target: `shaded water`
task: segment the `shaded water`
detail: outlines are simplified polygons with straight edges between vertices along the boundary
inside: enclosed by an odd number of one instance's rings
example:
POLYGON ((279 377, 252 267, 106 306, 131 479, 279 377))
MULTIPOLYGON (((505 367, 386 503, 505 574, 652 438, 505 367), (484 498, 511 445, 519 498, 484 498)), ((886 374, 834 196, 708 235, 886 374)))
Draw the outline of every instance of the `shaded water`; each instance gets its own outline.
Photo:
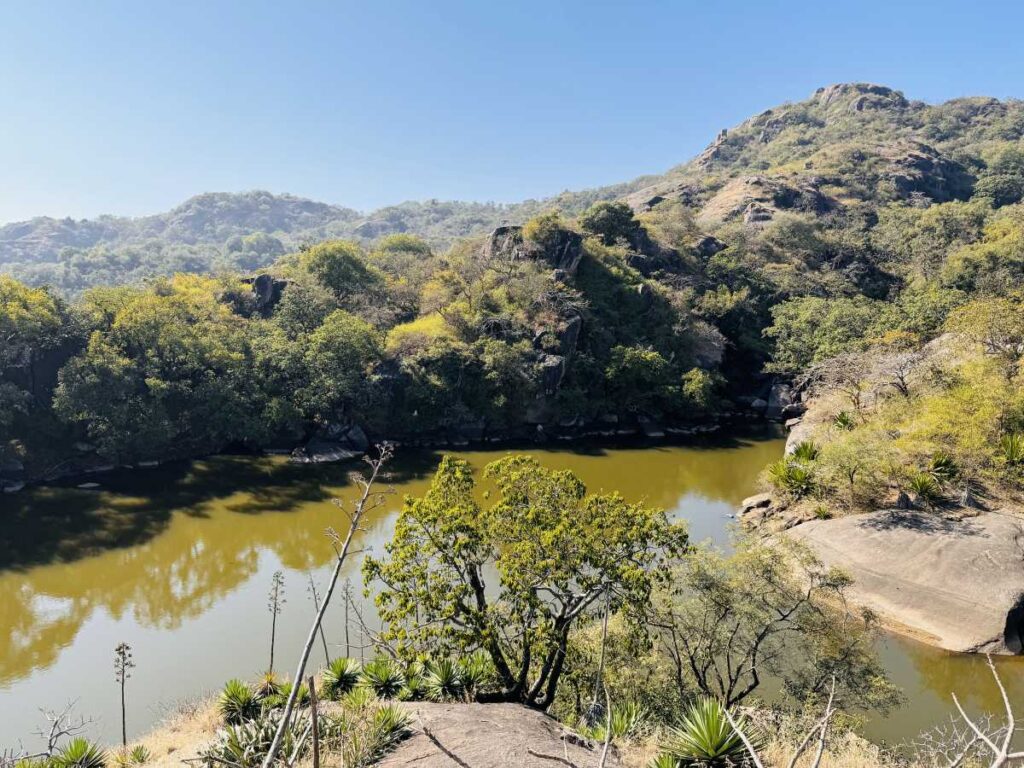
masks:
MULTIPOLYGON (((300 648, 314 609, 307 587, 310 573, 322 588, 333 556, 324 529, 345 523, 331 499, 353 495, 346 478, 353 466, 298 467, 272 457, 217 457, 205 460, 100 476, 101 488, 45 487, 0 499, 0 748, 34 743, 33 731, 41 725, 40 707, 55 708, 77 699, 76 713, 96 718, 89 735, 112 743, 119 735, 119 700, 113 672, 113 647, 122 640, 132 644, 137 665, 128 684, 129 734, 141 734, 177 702, 216 689, 229 677, 255 678, 268 664, 270 616, 265 605, 273 571, 284 570, 286 603, 278 622, 277 669, 288 672, 300 648)), ((783 442, 775 436, 716 441, 705 445, 608 448, 578 446, 529 450, 548 466, 576 471, 591 491, 618 490, 629 500, 645 499, 689 520, 692 539, 725 541, 732 511, 753 490, 758 472, 781 453, 783 442)), ((888 717, 870 717, 864 732, 873 739, 897 740, 941 721, 952 711, 951 689, 971 708, 998 709, 998 694, 979 658, 945 653, 892 636, 878 643, 888 671, 908 695, 908 706, 888 717)), ((423 493, 440 455, 421 452, 400 457, 389 467, 398 496, 369 519, 356 547, 379 552, 389 537, 402 495, 423 493)), ((324 626, 332 656, 346 653, 342 601, 336 600, 324 626)), ((1012 697, 1024 707, 1024 659, 1008 659, 1000 665, 1012 697)), ((507 450, 458 452, 478 468, 507 450)), ((346 574, 359 587, 358 560, 351 561, 346 574)), ((323 663, 323 649, 317 644, 312 664, 323 663)), ((355 647, 361 640, 353 629, 348 640, 355 647)))

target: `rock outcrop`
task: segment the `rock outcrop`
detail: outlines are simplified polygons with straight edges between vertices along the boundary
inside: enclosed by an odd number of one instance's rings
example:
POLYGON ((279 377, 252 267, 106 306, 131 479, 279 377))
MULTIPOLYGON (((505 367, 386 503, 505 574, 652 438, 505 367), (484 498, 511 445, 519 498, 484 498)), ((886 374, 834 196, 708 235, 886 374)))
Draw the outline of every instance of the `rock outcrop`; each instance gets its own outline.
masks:
MULTIPOLYGON (((549 715, 514 704, 439 704, 426 702, 405 705, 413 716, 412 726, 413 734, 377 764, 382 768, 399 768, 404 765, 420 768, 456 768, 467 766, 478 768, 505 766, 520 768, 550 768, 559 764, 582 766, 597 765, 602 745, 590 742, 571 732, 549 715)), ((613 746, 605 764, 609 768, 616 768, 623 764, 613 746)))
POLYGON ((787 534, 808 545, 827 566, 840 568, 855 579, 847 595, 852 602, 873 610, 896 629, 902 629, 927 642, 950 651, 1020 654, 1024 651, 1024 518, 1008 512, 988 512, 963 519, 913 510, 888 510, 827 520, 812 520, 791 529, 787 534))

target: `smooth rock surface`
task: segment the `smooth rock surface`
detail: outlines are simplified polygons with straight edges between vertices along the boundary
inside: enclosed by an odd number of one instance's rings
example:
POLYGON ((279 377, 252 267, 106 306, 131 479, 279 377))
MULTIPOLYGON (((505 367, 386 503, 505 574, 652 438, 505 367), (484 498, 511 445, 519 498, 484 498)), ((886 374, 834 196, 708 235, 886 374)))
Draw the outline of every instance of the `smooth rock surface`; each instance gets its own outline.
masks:
POLYGON ((871 609, 892 624, 929 643, 951 651, 1021 654, 1024 631, 1024 518, 1008 512, 988 512, 958 520, 935 513, 906 510, 888 510, 827 520, 812 520, 790 530, 787 534, 809 545, 826 565, 840 568, 855 579, 848 595, 852 602, 871 609))
MULTIPOLYGON (((589 746, 548 715, 516 704, 441 704, 420 702, 404 704, 412 717, 413 734, 377 764, 383 768, 414 766, 418 768, 496 768, 500 767, 535 768, 550 768, 568 763, 579 766, 595 766, 600 758, 601 745, 589 746), (430 731, 436 742, 423 733, 424 726, 430 731)), ((622 765, 613 746, 609 752, 606 768, 615 768, 622 765)))

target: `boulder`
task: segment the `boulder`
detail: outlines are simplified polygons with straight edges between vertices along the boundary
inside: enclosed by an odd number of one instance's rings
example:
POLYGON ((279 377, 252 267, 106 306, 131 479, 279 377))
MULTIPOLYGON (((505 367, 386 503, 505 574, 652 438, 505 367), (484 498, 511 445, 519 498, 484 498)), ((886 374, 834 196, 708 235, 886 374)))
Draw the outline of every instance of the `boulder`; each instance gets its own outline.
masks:
MULTIPOLYGON (((769 393, 765 414, 766 418, 774 420, 781 420, 785 408, 794 404, 795 400, 791 386, 785 383, 777 382, 773 384, 769 393)), ((796 413, 790 415, 801 415, 796 413)))
POLYGON ((565 374, 566 367, 565 362, 565 358, 561 356, 548 354, 543 356, 539 363, 541 383, 542 391, 547 395, 554 395, 557 391, 565 374))
POLYGON ((558 335, 559 346, 561 355, 567 358, 571 357, 575 351, 583 323, 582 316, 575 315, 566 321, 558 335))
POLYGON ((751 202, 746 207, 743 214, 743 220, 745 224, 752 225, 758 225, 766 223, 773 219, 774 213, 772 209, 766 206, 756 202, 751 202))
MULTIPOLYGON (((495 768, 502 766, 521 768, 552 768, 560 765, 577 766, 593 766, 601 762, 602 744, 579 736, 545 713, 516 704, 417 703, 400 704, 410 713, 412 734, 376 764, 381 768, 412 766, 419 768, 455 768, 460 765, 478 768, 495 768)), ((608 768, 619 768, 623 764, 613 744, 603 764, 608 768)))
POLYGON ((768 406, 768 402, 761 398, 754 398, 750 403, 750 408, 757 412, 762 413, 766 410, 768 406))
POLYGON ((690 246, 698 257, 705 261, 726 248, 726 244, 715 237, 708 235, 698 239, 690 246))
POLYGON ((332 463, 347 460, 360 456, 362 452, 350 450, 336 442, 315 438, 304 446, 296 449, 292 452, 291 461, 304 464, 313 463, 332 463))
POLYGON ((846 595, 851 602, 874 611, 890 625, 940 648, 956 652, 1022 654, 1024 645, 1024 518, 1007 511, 993 511, 958 520, 932 512, 905 510, 884 510, 865 514, 809 521, 792 529, 788 534, 809 546, 827 567, 840 568, 854 579, 846 595))

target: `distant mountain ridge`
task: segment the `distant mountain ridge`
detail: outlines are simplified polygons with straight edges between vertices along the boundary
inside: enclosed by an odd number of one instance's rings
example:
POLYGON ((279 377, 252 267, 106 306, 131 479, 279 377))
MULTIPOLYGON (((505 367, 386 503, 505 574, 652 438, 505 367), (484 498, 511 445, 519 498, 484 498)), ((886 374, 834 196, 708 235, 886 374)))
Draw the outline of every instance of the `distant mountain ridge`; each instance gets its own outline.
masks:
POLYGON ((90 220, 42 218, 0 226, 0 269, 33 284, 49 284, 66 293, 109 282, 132 282, 161 273, 257 269, 303 244, 330 238, 353 238, 367 242, 397 231, 419 235, 436 247, 444 247, 460 237, 482 234, 503 223, 520 223, 545 209, 556 208, 574 216, 599 200, 623 198, 639 211, 670 199, 691 209, 697 222, 710 225, 741 216, 750 221, 769 220, 776 210, 796 209, 825 215, 834 210, 855 211, 858 205, 919 198, 937 202, 971 197, 976 172, 985 170, 989 148, 1024 137, 1024 102, 983 97, 959 98, 935 106, 907 99, 902 93, 882 85, 849 82, 820 88, 807 100, 767 109, 730 130, 725 130, 697 157, 658 176, 642 177, 629 182, 514 204, 438 201, 408 202, 367 213, 288 195, 261 191, 199 194, 166 213, 138 218, 103 216, 90 220))

